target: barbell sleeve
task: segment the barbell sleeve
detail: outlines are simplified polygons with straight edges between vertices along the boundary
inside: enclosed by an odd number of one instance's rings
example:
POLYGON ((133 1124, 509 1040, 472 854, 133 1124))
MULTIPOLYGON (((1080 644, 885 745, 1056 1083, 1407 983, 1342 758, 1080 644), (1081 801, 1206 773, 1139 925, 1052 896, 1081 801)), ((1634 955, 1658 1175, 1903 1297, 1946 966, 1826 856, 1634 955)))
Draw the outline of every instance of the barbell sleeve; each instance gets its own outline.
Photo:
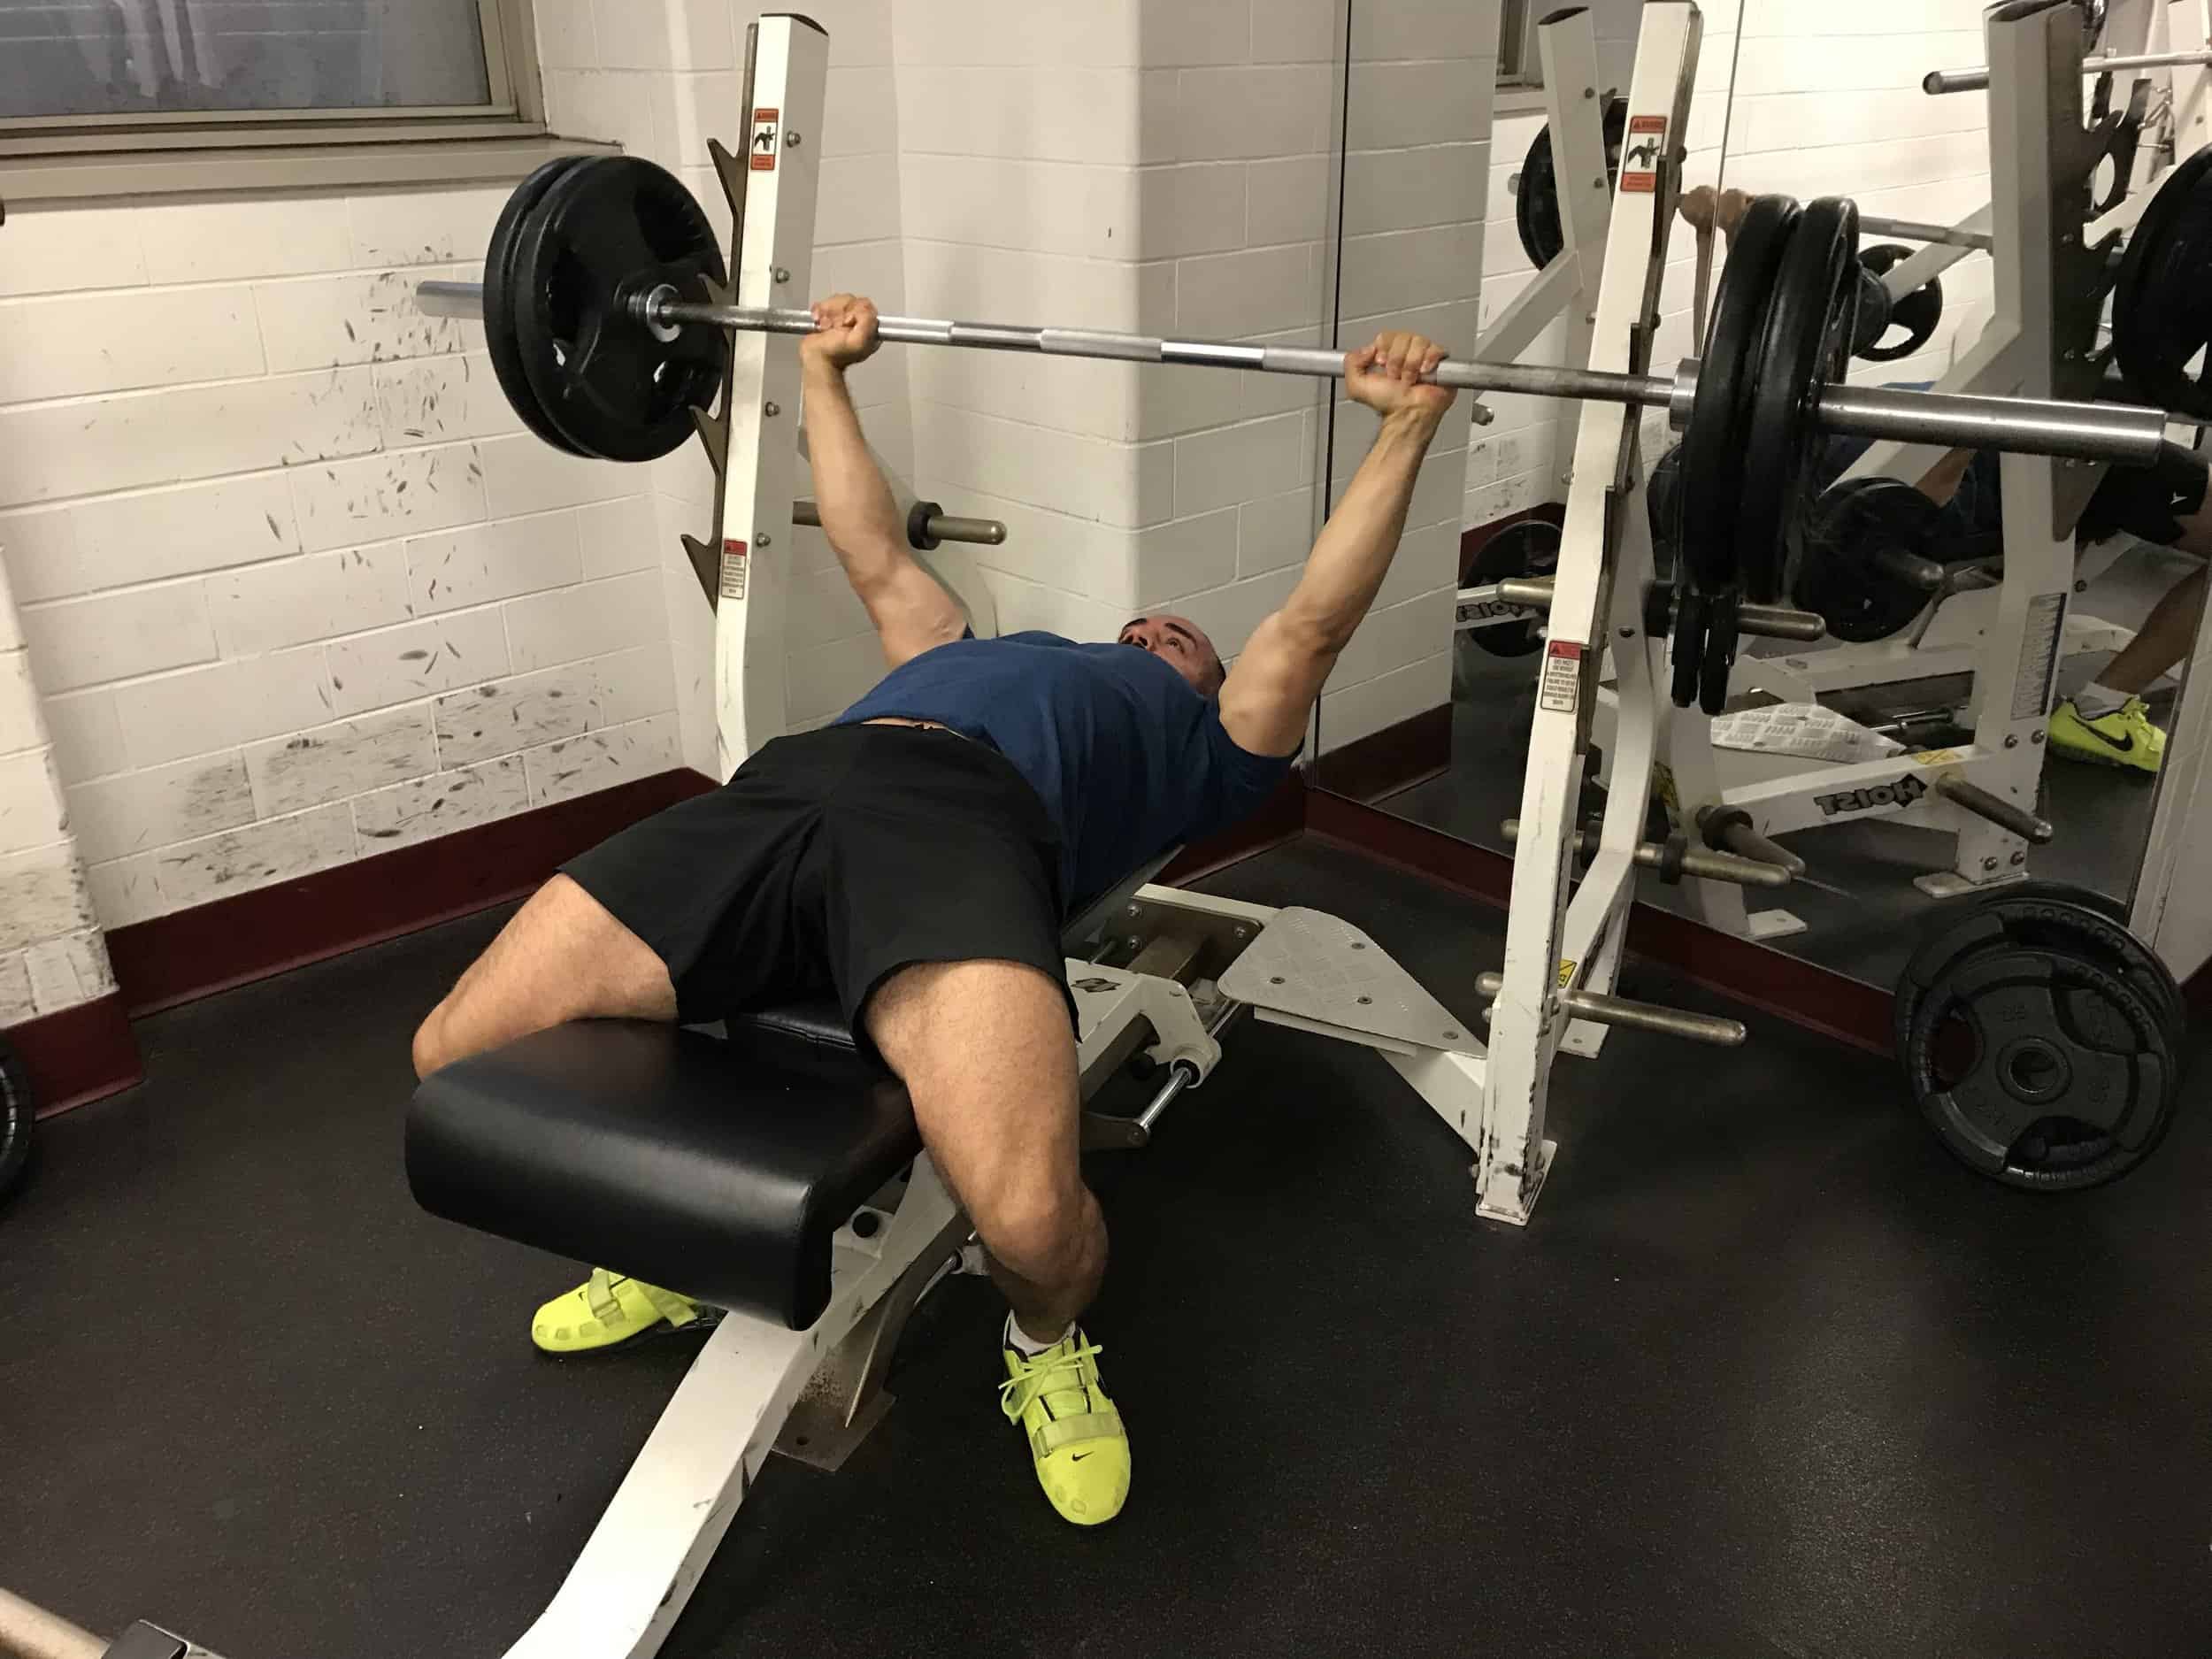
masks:
POLYGON ((1957 773, 1945 773, 1934 780, 1935 792, 1962 809, 2035 845, 2046 845, 2055 838, 2055 827, 2050 821, 1968 780, 1957 773))
MULTIPOLYGON (((1967 447, 2136 465, 2154 464, 2165 441, 2166 412, 2141 407, 1889 389, 1830 383, 1818 390, 1812 412, 1816 425, 1831 432, 1946 447, 1967 447)), ((879 336, 890 342, 1239 369, 1333 380, 1343 375, 1344 355, 1319 349, 1185 340, 1104 331, 880 316, 879 336)), ((1686 425, 1695 390, 1695 364, 1686 361, 1673 377, 1448 357, 1428 379, 1452 388, 1668 408, 1675 426, 1686 425)), ((696 324, 748 332, 803 335, 816 329, 810 311, 794 308, 743 307, 678 298, 664 287, 636 297, 632 304, 641 326, 696 324)), ((418 285, 419 303, 441 316, 481 316, 481 285, 434 280, 418 285)))
POLYGON ((1907 587, 1932 594, 1943 588, 1946 578, 1946 568, 1939 563, 1896 547, 1882 546, 1873 553, 1871 562, 1878 572, 1907 587))
MULTIPOLYGON (((1571 1016, 1599 1024, 1632 1028, 1726 1047, 1740 1047, 1748 1039, 1747 1028, 1740 1022, 1598 993, 1572 990, 1558 994, 1561 1004, 1571 1016)), ((1502 974, 1487 971, 1478 976, 1478 993, 1494 1000, 1502 991, 1502 974)))
MULTIPOLYGON (((2212 64, 2212 52, 2193 50, 2118 56, 2083 58, 2080 72, 2087 77, 2109 72, 2212 64)), ((1922 80, 1924 93, 1932 96, 1987 88, 1991 76, 1986 66, 1969 69, 1930 71, 1922 80)))

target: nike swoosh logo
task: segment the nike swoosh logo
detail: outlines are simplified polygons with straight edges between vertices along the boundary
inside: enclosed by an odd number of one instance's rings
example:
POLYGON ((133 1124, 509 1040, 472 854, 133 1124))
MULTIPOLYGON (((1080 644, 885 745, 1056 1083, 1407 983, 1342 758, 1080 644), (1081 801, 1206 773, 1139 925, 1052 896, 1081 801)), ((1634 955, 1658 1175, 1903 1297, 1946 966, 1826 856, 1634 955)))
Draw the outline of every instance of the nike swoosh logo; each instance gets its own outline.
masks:
POLYGON ((1094 1454, 1084 1453, 1071 1455, 1070 1461, 1071 1463, 1082 1461, 1094 1454))
POLYGON ((2100 731, 2097 734, 2111 746, 2122 753, 2130 753, 2135 749, 2135 743, 2131 733, 2116 738, 2100 731))

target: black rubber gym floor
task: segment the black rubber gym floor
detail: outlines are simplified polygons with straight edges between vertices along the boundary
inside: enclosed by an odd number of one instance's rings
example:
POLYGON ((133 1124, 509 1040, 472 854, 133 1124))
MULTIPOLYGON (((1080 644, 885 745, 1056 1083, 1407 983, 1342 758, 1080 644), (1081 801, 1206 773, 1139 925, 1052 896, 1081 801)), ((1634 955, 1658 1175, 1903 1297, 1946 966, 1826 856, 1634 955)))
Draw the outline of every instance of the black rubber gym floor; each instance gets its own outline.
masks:
MULTIPOLYGON (((1563 1061, 1551 1122, 1563 1150, 1530 1229, 1478 1222, 1463 1151, 1378 1057, 1298 1033, 1244 1025, 1210 1087, 1179 1102, 1150 1150, 1095 1163, 1117 1254, 1091 1328, 1133 1431, 1137 1471, 1129 1509, 1108 1528, 1072 1530, 1052 1517, 993 1397, 999 1306, 982 1281, 952 1280, 909 1329, 890 1417, 837 1477, 772 1459, 666 1652, 673 1659, 743 1655, 2200 1655, 2212 1647, 2212 1446, 2202 1408, 2212 1364, 2212 1119, 2187 1114, 2156 1159, 2116 1187, 2056 1200, 1998 1189, 1958 1169, 1916 1123, 1888 1064, 1755 1016, 1753 1046, 1728 1055, 1617 1031, 1597 1062, 1563 1061)), ((150 1019, 145 1087, 45 1125, 41 1168, 0 1221, 0 1384, 10 1455, 0 1515, 0 1583, 101 1629, 150 1617, 238 1659, 426 1659, 501 1653, 549 1598, 691 1355, 685 1339, 566 1363, 538 1357, 526 1338, 531 1307, 578 1277, 572 1266, 425 1217, 408 1199, 398 1159, 411 1024, 495 929, 486 916, 150 1019)), ((1465 1014, 1475 973, 1499 958, 1502 918, 1346 856, 1299 845, 1208 883, 1243 897, 1329 908, 1363 926, 1465 1014)), ((1641 967, 1635 993, 1710 1009, 1717 1002, 1641 967)))

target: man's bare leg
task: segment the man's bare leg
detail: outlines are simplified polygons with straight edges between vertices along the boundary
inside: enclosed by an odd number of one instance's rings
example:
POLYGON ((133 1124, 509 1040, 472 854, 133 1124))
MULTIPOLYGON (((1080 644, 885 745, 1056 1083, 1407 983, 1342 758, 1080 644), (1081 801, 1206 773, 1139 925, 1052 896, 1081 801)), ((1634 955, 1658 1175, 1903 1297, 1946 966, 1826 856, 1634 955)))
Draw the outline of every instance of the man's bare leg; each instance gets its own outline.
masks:
MULTIPOLYGON (((2207 589, 2207 569, 2200 568, 2175 585, 2159 600, 2131 641, 2098 675, 2097 684, 2126 696, 2139 696, 2162 676, 2186 660, 2194 647, 2207 589)), ((2188 547, 2187 535, 2175 545, 2188 547)), ((2212 537, 2206 537, 2208 550, 2212 550, 2212 537)))
POLYGON ((1033 967, 1001 960, 913 965, 888 978, 871 1000, 865 1017, 871 1036, 892 1069, 906 1084, 925 1142, 978 1230, 997 1281, 1023 1331, 1037 1342, 1056 1341, 1089 1303, 1102 1277, 1107 1256, 1106 1231, 1097 1202, 1083 1183, 1079 1164, 1079 1090, 1075 1047, 1063 990, 1033 967))
POLYGON ((531 897, 422 1024, 412 1041, 417 1075, 424 1076, 454 1061, 571 1019, 623 1017, 672 1021, 677 1012, 674 988, 660 957, 567 876, 557 873, 531 897))
POLYGON ((1079 1525, 1101 1523, 1119 1511, 1128 1493, 1131 1455, 1119 1415, 1100 1385, 1094 1349, 1072 1324, 1094 1294, 1105 1268, 1108 1238, 1097 1202, 1082 1182, 1079 1163, 1079 1077, 1064 995, 1056 980, 1025 964, 988 960, 912 965, 885 980, 864 1014, 872 1040, 908 1088, 926 1146, 977 1227, 995 1279, 1014 1312, 1004 1357, 1003 1410, 1028 1440, 1040 1483, 1059 1514, 1079 1525))

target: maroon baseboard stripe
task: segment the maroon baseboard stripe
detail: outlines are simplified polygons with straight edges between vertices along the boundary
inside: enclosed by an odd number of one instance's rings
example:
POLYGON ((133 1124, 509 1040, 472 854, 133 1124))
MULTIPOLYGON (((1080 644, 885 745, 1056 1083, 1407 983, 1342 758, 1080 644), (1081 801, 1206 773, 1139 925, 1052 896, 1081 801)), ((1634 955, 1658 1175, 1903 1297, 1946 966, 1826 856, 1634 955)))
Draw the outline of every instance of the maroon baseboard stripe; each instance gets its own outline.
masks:
POLYGON ((114 992, 93 1002, 31 1019, 0 1033, 25 1066, 38 1115, 43 1117, 119 1091, 141 1081, 143 1069, 122 995, 114 992))
POLYGON ((559 864, 655 810, 715 787, 699 772, 678 769, 266 887, 115 930, 107 938, 124 1007, 131 1016, 142 1015, 522 896, 545 879, 559 864))
MULTIPOLYGON (((1443 773, 1451 763, 1452 708, 1448 703, 1419 713, 1323 755, 1317 764, 1317 779, 1329 793, 1363 802, 1372 802, 1443 773)), ((1323 734, 1325 739, 1327 715, 1324 711, 1323 734)))
MULTIPOLYGON (((1750 941, 1733 938, 1670 912, 1639 903, 1632 914, 1627 946, 1636 954, 1674 969, 1706 988, 1859 1048, 1886 1055, 1893 1052, 1890 993, 1750 941)), ((1509 901, 1512 865, 1509 858, 1369 805, 1315 793, 1307 803, 1308 833, 1326 842, 1501 908, 1509 901)))

